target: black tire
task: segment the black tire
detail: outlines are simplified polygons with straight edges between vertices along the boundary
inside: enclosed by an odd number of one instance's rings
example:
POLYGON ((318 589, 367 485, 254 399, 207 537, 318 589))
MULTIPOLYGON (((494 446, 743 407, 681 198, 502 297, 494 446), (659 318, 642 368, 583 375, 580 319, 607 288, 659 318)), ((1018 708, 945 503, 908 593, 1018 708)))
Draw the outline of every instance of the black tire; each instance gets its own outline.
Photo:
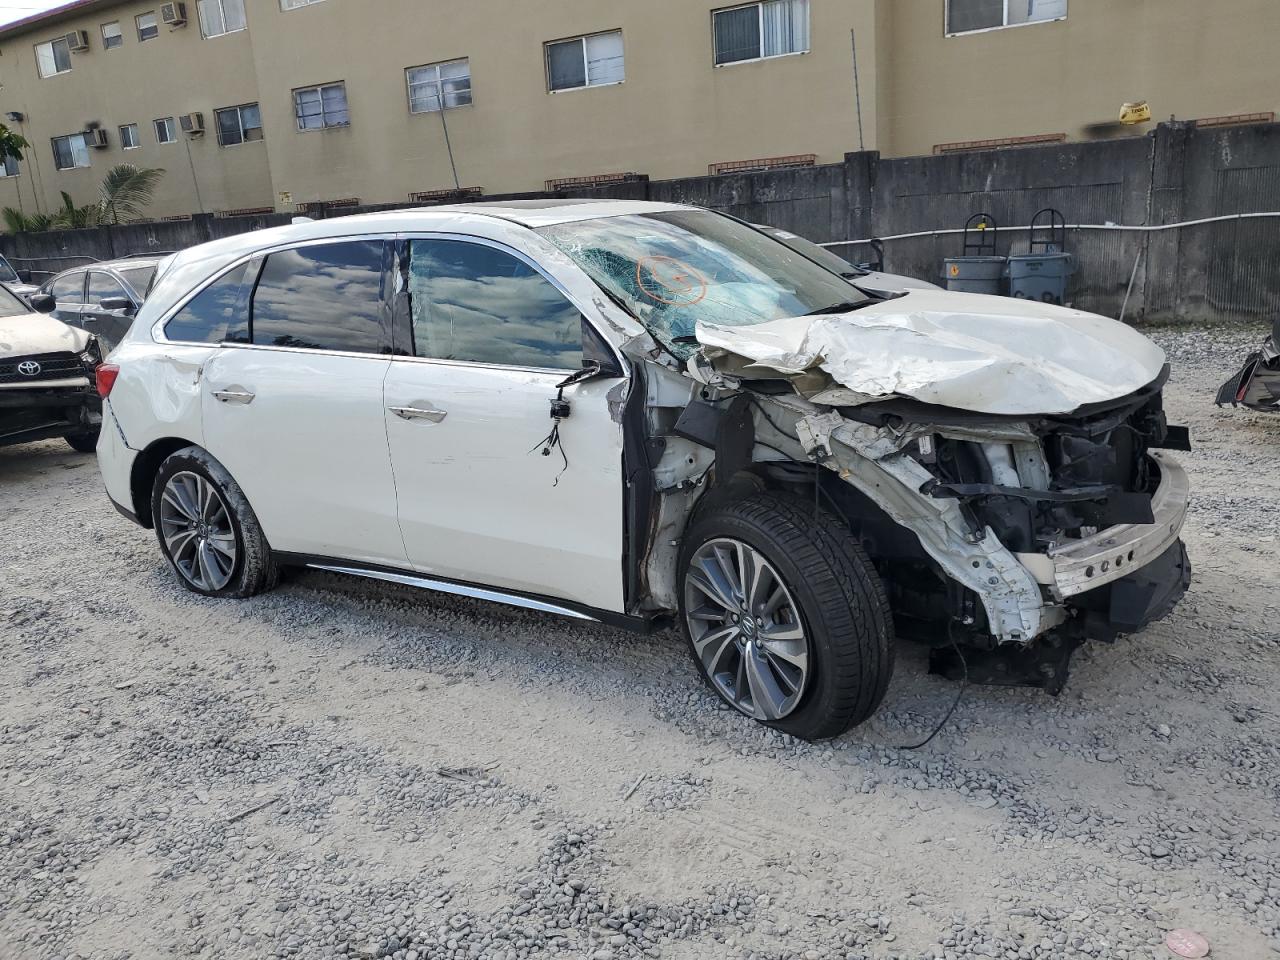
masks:
POLYGON ((810 666, 804 689, 793 710, 781 719, 761 722, 804 740, 833 738, 868 719, 880 705, 893 674, 894 648, 891 611, 882 581, 862 548, 841 520, 822 510, 815 517, 814 504, 774 493, 764 493, 720 506, 698 519, 683 541, 679 571, 680 617, 692 656, 705 681, 725 700, 735 706, 716 686, 696 652, 690 629, 685 584, 693 557, 701 547, 716 539, 736 540, 753 548, 774 567, 795 600, 808 640, 810 666))
POLYGON ((196 446, 190 446, 174 452, 162 463, 153 483, 151 506, 153 522, 159 544, 177 579, 191 591, 204 596, 224 598, 246 598, 274 588, 279 580, 279 569, 267 540, 253 510, 239 486, 226 469, 206 451, 196 446), (226 505, 235 537, 237 556, 226 585, 216 590, 202 589, 191 582, 178 567, 164 539, 161 520, 161 501, 167 483, 174 475, 183 472, 193 473, 202 477, 214 487, 226 505))
POLYGON ((74 451, 87 454, 95 453, 100 434, 100 428, 95 428, 90 431, 66 435, 64 439, 74 451))

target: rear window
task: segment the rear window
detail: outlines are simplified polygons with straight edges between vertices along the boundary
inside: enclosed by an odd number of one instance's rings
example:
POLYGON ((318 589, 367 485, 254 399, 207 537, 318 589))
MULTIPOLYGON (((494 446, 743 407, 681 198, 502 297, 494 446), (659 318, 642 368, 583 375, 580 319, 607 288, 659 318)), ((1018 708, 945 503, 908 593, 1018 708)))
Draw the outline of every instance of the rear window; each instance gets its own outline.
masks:
POLYGON ((249 264, 243 264, 234 268, 207 287, 178 312, 165 326, 165 335, 170 341, 205 343, 218 343, 229 340, 239 342, 247 341, 247 320, 240 306, 242 287, 249 264))
POLYGON ((282 346, 355 353, 382 353, 385 342, 381 322, 384 242, 378 241, 349 241, 308 246, 271 254, 266 260, 254 294, 251 319, 254 345, 282 346))
POLYGON ((145 297, 156 274, 156 265, 140 267, 124 268, 118 271, 135 292, 141 296, 145 297))

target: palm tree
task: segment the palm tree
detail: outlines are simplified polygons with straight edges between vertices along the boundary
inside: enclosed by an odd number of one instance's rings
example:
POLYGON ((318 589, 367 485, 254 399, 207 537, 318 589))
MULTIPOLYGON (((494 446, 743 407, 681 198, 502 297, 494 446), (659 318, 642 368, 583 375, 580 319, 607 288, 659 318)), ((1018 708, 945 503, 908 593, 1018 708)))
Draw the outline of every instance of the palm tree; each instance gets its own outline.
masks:
POLYGON ((0 211, 0 217, 9 233, 34 232, 41 232, 54 229, 56 225, 52 216, 44 213, 38 213, 29 215, 17 209, 11 207, 7 207, 0 211))
POLYGON ((76 207, 70 195, 65 191, 60 191, 64 206, 55 216, 55 222, 60 226, 65 228, 76 229, 94 226, 99 222, 102 214, 102 206, 97 202, 79 207, 76 207))
POLYGON ((140 217, 143 208, 152 201, 155 189, 166 172, 161 168, 140 168, 132 164, 119 164, 108 171, 101 186, 101 198, 99 202, 101 223, 118 224, 121 220, 140 217))
MULTIPOLYGON (((99 199, 92 203, 77 207, 69 194, 62 190, 62 207, 53 213, 27 215, 13 208, 0 209, 0 218, 8 232, 14 233, 43 231, 53 229, 76 229, 105 224, 116 225, 127 219, 139 217, 144 207, 151 202, 155 190, 166 171, 161 168, 140 168, 132 164, 119 164, 108 171, 101 185, 99 199)), ((4 130, 0 125, 0 156, 5 151, 4 130)))

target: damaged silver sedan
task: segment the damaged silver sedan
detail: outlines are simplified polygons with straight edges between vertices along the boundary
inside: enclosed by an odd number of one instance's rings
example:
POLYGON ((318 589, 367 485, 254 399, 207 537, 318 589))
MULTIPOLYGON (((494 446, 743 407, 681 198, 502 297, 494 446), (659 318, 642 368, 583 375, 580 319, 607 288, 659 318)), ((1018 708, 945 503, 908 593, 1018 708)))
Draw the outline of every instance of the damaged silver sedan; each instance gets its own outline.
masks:
POLYGON ((539 201, 397 212, 311 223, 222 240, 177 255, 98 379, 106 400, 100 458, 109 495, 121 513, 153 529, 180 583, 204 596, 243 597, 274 586, 282 565, 310 566, 643 629, 679 624, 705 681, 741 713, 802 738, 833 737, 871 716, 888 688, 898 637, 930 645, 936 669, 978 680, 1062 689, 1072 653, 1086 639, 1109 641, 1167 615, 1186 590, 1191 570, 1179 536, 1189 500, 1186 476, 1165 450, 1188 447, 1187 430, 1166 423, 1160 396, 1168 371, 1160 350, 1128 327, 1074 310, 930 290, 872 296, 752 226, 712 212, 662 203, 539 201))

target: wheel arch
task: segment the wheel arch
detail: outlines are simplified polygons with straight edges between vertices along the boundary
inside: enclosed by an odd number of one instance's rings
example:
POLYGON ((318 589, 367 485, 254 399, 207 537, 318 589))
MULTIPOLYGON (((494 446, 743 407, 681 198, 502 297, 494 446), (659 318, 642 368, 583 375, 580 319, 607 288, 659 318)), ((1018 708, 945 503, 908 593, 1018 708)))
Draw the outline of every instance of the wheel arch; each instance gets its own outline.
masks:
POLYGON ((152 442, 135 458, 131 469, 130 482, 130 490, 133 509, 139 523, 148 530, 154 527, 151 506, 152 490, 156 476, 163 462, 171 455, 181 449, 200 445, 188 439, 179 437, 165 437, 152 442))

